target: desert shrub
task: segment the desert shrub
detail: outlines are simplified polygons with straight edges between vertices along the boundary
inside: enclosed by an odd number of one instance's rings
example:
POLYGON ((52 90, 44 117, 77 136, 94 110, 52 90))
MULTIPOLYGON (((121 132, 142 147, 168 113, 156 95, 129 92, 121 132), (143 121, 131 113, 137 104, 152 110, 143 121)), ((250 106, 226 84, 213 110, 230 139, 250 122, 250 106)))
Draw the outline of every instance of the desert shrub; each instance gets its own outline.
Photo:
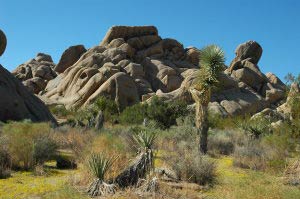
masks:
POLYGON ((213 133, 208 136, 208 148, 209 154, 214 155, 218 154, 227 155, 233 153, 235 144, 234 141, 236 140, 232 139, 232 138, 231 134, 226 131, 218 131, 213 133))
POLYGON ((188 114, 187 105, 184 101, 179 101, 165 102, 160 99, 156 97, 154 97, 147 108, 147 118, 148 118, 157 122, 163 130, 164 129, 168 128, 172 125, 176 125, 176 119, 182 116, 184 116, 188 114))
POLYGON ((86 130, 78 128, 74 128, 66 126, 64 127, 57 128, 52 137, 58 145, 61 150, 69 150, 73 153, 76 158, 77 161, 83 161, 85 158, 85 152, 89 150, 90 149, 89 147, 95 135, 91 130, 86 130))
POLYGON ((42 164, 46 161, 51 159, 55 157, 57 152, 58 146, 56 142, 48 135, 42 135, 35 139, 33 145, 33 158, 37 164, 42 164))
POLYGON ((92 110, 94 110, 94 116, 96 116, 100 110, 102 111, 104 115, 104 119, 107 121, 114 122, 116 119, 119 113, 119 109, 118 106, 115 101, 112 100, 105 97, 100 97, 93 103, 93 107, 92 110))
POLYGON ((291 107, 291 116, 293 119, 294 120, 300 120, 300 94, 298 93, 293 93, 291 96, 290 94, 290 98, 288 102, 290 107, 291 107))
POLYGON ((120 115, 120 119, 121 123, 126 124, 142 124, 147 114, 147 104, 144 104, 140 103, 129 107, 126 107, 120 115))
POLYGON ((0 179, 9 177, 10 175, 11 161, 11 157, 8 151, 6 141, 7 141, 6 138, 1 136, 0 139, 0 179))
POLYGON ((230 117, 232 116, 224 117, 220 116, 222 115, 214 114, 209 114, 208 116, 208 120, 210 128, 215 129, 223 129, 221 130, 228 129, 234 129, 238 126, 236 125, 239 124, 244 121, 250 119, 250 116, 247 115, 243 116, 238 116, 230 117))
POLYGON ((7 136, 8 142, 7 140, 9 154, 11 155, 12 163, 13 167, 27 170, 33 168, 36 164, 40 164, 49 159, 51 155, 53 155, 56 151, 56 146, 53 142, 50 137, 50 128, 49 124, 45 123, 16 122, 11 123, 7 124, 3 127, 3 135, 7 136))
POLYGON ((184 101, 179 101, 165 102, 159 98, 154 97, 149 104, 137 104, 126 108, 120 115, 120 121, 124 124, 142 124, 146 117, 148 121, 154 121, 156 125, 160 128, 165 129, 169 128, 171 126, 176 124, 176 119, 180 117, 186 116, 188 113, 187 105, 184 101))
POLYGON ((241 145, 235 147, 234 158, 234 165, 239 166, 237 167, 247 168, 255 170, 282 171, 285 166, 286 166, 288 157, 291 156, 292 152, 295 151, 295 143, 291 142, 290 137, 286 134, 281 135, 275 134, 270 134, 265 136, 264 136, 257 140, 249 139, 247 144, 241 145))
POLYGON ((235 151, 233 157, 234 157, 233 164, 238 167, 256 170, 262 170, 266 169, 266 156, 265 152, 262 147, 259 146, 259 144, 248 143, 250 144, 243 146, 239 146, 235 148, 235 151))
POLYGON ((260 137, 271 133, 270 128, 270 126, 271 122, 267 119, 263 117, 257 117, 259 118, 251 119, 246 119, 242 121, 240 121, 236 123, 239 128, 245 131, 251 138, 256 139, 260 138, 260 137))
POLYGON ((179 179, 194 183, 201 184, 199 185, 211 184, 215 181, 216 177, 216 163, 207 156, 200 155, 197 148, 192 149, 185 146, 185 144, 181 144, 174 153, 170 158, 168 156, 167 161, 170 165, 172 169, 176 174, 179 179))
POLYGON ((65 107, 66 106, 60 105, 55 105, 57 106, 53 106, 48 109, 52 112, 51 113, 59 117, 65 117, 73 113, 72 112, 72 111, 67 110, 65 107))
POLYGON ((177 127, 178 126, 189 126, 194 127, 195 125, 195 115, 194 111, 188 111, 188 113, 186 115, 178 117, 176 120, 177 127))
POLYGON ((96 117, 101 110, 104 116, 104 120, 113 123, 117 120, 119 112, 119 109, 115 101, 114 101, 103 96, 102 96, 98 98, 97 98, 94 103, 88 106, 87 107, 72 111, 73 115, 74 116, 70 117, 68 122, 73 126, 81 126, 94 127, 96 122, 96 117))
POLYGON ((267 165, 270 170, 280 171, 286 167, 288 158, 291 157, 292 153, 294 153, 297 143, 287 134, 272 134, 266 136, 262 138, 260 143, 264 150, 267 155, 266 159, 267 161, 267 165))

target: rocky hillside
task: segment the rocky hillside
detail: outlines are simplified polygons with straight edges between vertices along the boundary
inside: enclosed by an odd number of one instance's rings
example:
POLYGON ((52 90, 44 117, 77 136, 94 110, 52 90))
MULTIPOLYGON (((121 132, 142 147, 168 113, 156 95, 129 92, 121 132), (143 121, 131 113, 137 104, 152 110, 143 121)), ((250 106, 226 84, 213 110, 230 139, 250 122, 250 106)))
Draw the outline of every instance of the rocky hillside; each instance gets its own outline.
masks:
MULTIPOLYGON (((158 31, 155 26, 138 26, 134 27, 124 26, 114 26, 108 32, 100 44, 87 50, 82 45, 72 46, 65 50, 56 66, 50 56, 39 53, 37 57, 19 66, 13 73, 30 91, 35 93, 48 104, 62 104, 69 108, 79 108, 90 104, 100 96, 106 96, 114 100, 122 108, 147 100, 153 96, 157 96, 166 100, 183 99, 192 104, 193 102, 189 92, 189 89, 196 79, 199 68, 199 50, 194 47, 185 48, 181 43, 173 39, 164 39, 159 36, 158 31)), ((269 107, 274 108, 282 103, 286 87, 277 76, 271 73, 263 74, 260 70, 258 64, 263 51, 261 46, 256 41, 249 41, 238 46, 236 50, 236 56, 228 68, 219 76, 220 88, 215 90, 210 105, 210 110, 223 115, 238 115, 248 113, 255 113, 269 107)))

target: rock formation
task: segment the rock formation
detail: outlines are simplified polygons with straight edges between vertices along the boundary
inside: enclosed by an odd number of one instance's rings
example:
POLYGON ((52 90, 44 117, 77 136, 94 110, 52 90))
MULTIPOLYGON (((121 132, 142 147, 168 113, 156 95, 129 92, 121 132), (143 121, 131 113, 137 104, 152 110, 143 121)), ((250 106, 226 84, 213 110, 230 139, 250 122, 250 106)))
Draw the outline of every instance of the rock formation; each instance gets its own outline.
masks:
MULTIPOLYGON (((37 76, 35 72, 45 61, 35 59, 18 67, 14 74, 35 93, 40 93, 40 97, 47 103, 63 104, 68 108, 78 108, 89 105, 99 96, 106 96, 114 100, 122 108, 143 101, 150 100, 154 95, 166 100, 183 99, 190 103, 194 103, 189 92, 189 87, 195 82, 199 68, 199 50, 194 47, 184 48, 181 43, 173 39, 161 39, 155 26, 115 26, 110 29, 100 44, 87 50, 81 45, 69 47, 63 54, 58 64, 48 63, 47 75, 37 76), (30 84, 40 85, 35 87, 30 84)), ((260 45, 254 41, 249 41, 238 46, 236 50, 236 56, 228 68, 219 76, 220 88, 214 91, 210 105, 210 110, 222 115, 235 115, 258 112, 269 107, 277 106, 284 97, 285 85, 275 75, 270 73, 266 75, 262 73, 257 65, 259 61, 263 51, 260 45)))
MULTIPOLYGON (((54 118, 41 100, 26 89, 24 85, 8 71, 0 65, 0 96, 1 94, 0 103, 0 121, 19 120, 29 119, 35 122, 48 121, 52 121, 50 122, 56 123, 54 118)), ((5 49, 5 45, 1 45, 6 41, 4 33, 0 29, 0 41, 1 47, 0 51, 3 53, 5 49)))
POLYGON ((65 50, 61 57, 61 58, 56 66, 55 65, 54 71, 60 73, 64 72, 67 68, 71 66, 79 59, 82 54, 86 52, 86 50, 84 46, 82 45, 75 45, 77 46, 72 46, 65 50))
POLYGON ((38 53, 35 58, 30 60, 23 64, 22 64, 15 69, 12 73, 17 78, 32 92, 36 94, 40 93, 39 92, 44 90, 49 80, 53 79, 57 76, 53 69, 55 65, 52 60, 51 56, 43 53, 38 53))

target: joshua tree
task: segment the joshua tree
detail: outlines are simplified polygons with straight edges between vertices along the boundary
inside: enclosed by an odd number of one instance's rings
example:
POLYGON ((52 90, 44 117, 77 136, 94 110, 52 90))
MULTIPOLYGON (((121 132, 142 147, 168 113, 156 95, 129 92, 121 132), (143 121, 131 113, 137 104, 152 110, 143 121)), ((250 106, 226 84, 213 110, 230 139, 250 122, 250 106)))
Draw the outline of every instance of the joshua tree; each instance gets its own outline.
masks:
POLYGON ((196 103, 196 109, 195 124, 198 130, 200 136, 199 147, 200 152, 205 153, 207 152, 207 139, 209 126, 208 125, 208 104, 210 101, 211 95, 211 91, 212 87, 218 83, 218 76, 220 72, 224 69, 225 56, 223 50, 219 47, 215 45, 211 45, 204 48, 200 51, 200 64, 199 62, 200 68, 199 73, 197 77, 196 82, 190 90, 193 98, 196 103))
POLYGON ((105 175, 112 165, 114 161, 112 158, 107 158, 102 154, 92 154, 88 160, 88 164, 90 172, 96 177, 94 181, 90 184, 88 189, 87 191, 89 195, 93 197, 98 196, 104 196, 110 194, 114 194, 115 192, 116 186, 113 184, 109 184, 104 182, 104 179, 105 175))
POLYGON ((0 30, 0 57, 4 52, 6 47, 6 43, 7 43, 6 37, 2 30, 0 30))

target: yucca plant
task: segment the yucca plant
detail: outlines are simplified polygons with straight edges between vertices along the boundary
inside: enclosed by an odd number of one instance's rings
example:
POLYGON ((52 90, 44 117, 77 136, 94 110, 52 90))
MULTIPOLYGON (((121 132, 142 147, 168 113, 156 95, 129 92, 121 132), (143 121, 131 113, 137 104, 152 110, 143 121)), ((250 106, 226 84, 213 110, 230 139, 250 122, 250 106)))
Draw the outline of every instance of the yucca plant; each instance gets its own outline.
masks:
POLYGON ((105 178, 105 175, 107 172, 111 167, 115 159, 111 158, 107 158, 103 153, 98 154, 92 153, 87 162, 89 170, 94 177, 95 177, 94 181, 90 184, 88 189, 87 191, 89 195, 93 197, 98 196, 104 196, 110 194, 114 194, 117 187, 113 184, 109 184, 104 182, 105 178))
POLYGON ((154 144, 154 142, 156 138, 156 134, 154 133, 148 133, 145 131, 143 131, 139 133, 134 135, 133 138, 139 146, 141 148, 148 149, 152 149, 152 148, 154 144))
POLYGON ((133 138, 136 142, 138 144, 140 153, 139 154, 130 166, 126 169, 118 176, 117 177, 115 181, 121 187, 125 187, 133 185, 135 185, 138 183, 139 179, 145 178, 154 168, 154 164, 153 147, 154 144, 157 136, 153 133, 148 133, 144 131, 133 136, 133 138))
POLYGON ((153 150, 153 146, 157 136, 156 135, 155 133, 151 133, 144 131, 143 131, 133 137, 135 141, 136 141, 142 151, 142 155, 143 153, 146 157, 147 156, 145 160, 145 167, 147 171, 151 171, 151 169, 154 169, 154 163, 153 150))
POLYGON ((223 50, 219 47, 215 45, 209 45, 200 51, 200 68, 197 79, 196 79, 195 83, 190 90, 191 95, 196 103, 196 109, 195 124, 198 130, 200 136, 199 149, 201 153, 207 153, 207 135, 209 127, 208 122, 208 104, 211 98, 211 91, 212 87, 216 86, 218 82, 218 76, 224 68, 225 56, 223 50))

